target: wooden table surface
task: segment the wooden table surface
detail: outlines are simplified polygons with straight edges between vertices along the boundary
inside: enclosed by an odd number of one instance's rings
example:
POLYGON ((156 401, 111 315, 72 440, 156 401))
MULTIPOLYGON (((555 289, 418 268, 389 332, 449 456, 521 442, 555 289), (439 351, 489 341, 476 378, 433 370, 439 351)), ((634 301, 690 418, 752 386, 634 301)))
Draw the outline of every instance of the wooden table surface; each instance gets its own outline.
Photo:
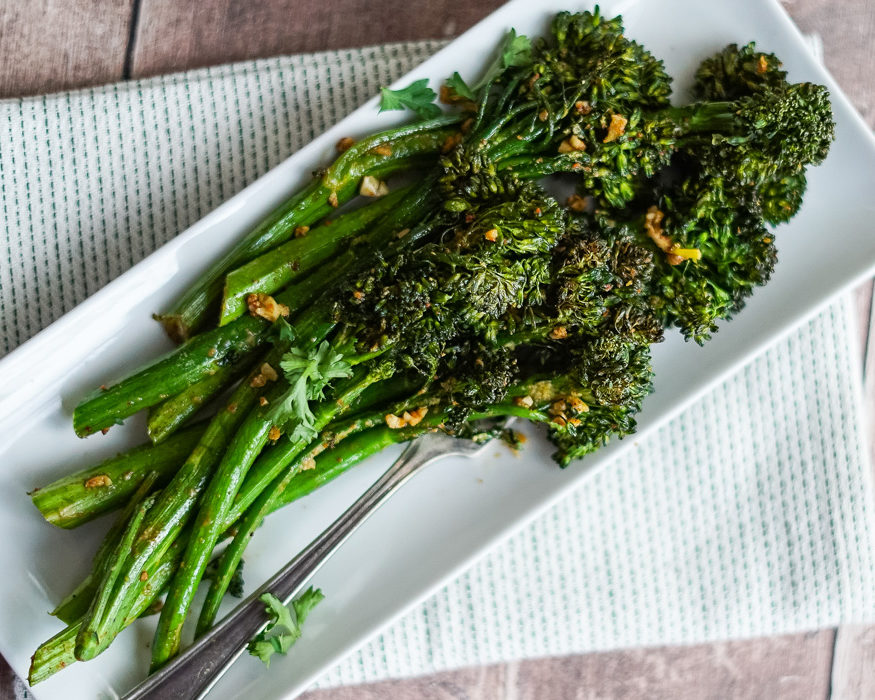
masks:
MULTIPOLYGON (((140 77, 251 58, 406 40, 455 36, 501 4, 501 0, 432 0, 420 3, 409 0, 198 0, 0 0, 0 97, 15 97, 140 77)), ((622 651, 511 663, 438 674, 424 678, 305 693, 306 700, 411 700, 516 698, 520 700, 580 698, 670 699, 875 699, 875 627, 847 627, 796 635, 695 646, 622 651)), ((826 64, 871 127, 875 122, 875 0, 782 0, 802 31, 819 33, 823 40, 826 64)), ((864 359, 867 406, 875 402, 875 349, 866 354, 872 294, 871 281, 856 292, 860 323, 859 351, 864 359)), ((0 658, 0 699, 12 698, 12 672, 0 658)))

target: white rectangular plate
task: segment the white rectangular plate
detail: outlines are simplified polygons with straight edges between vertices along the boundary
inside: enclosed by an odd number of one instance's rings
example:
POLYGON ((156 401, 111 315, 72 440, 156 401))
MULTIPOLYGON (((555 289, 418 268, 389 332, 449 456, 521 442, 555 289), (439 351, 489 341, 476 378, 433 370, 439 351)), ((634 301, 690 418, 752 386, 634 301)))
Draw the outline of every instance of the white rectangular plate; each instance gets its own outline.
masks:
MULTIPOLYGON (((150 314, 169 305, 215 256, 300 185, 314 168, 327 160, 338 137, 380 130, 405 118, 402 114, 378 115, 374 99, 0 362, 0 572, 0 651, 23 678, 35 646, 59 630, 59 623, 45 614, 85 573, 105 521, 68 533, 42 523, 24 491, 142 440, 142 420, 134 419, 124 428, 80 442, 71 431, 70 410, 84 391, 132 369, 169 346, 150 314)), ((628 33, 664 60, 681 99, 699 61, 728 43, 753 41, 782 58, 793 80, 812 80, 831 88, 838 137, 825 164, 812 172, 804 210, 777 234, 781 259, 771 283, 704 348, 684 343, 675 333, 655 351, 656 388, 640 418, 640 433, 651 431, 813 313, 835 295, 871 274, 875 265, 875 238, 870 234, 872 194, 875 190, 875 143, 870 132, 826 72, 811 57, 798 31, 775 2, 751 0, 672 0, 661 3, 609 0, 601 3, 605 15, 623 13, 628 33)), ((215 697, 291 698, 344 655, 467 566, 493 544, 512 533, 632 443, 616 442, 584 462, 562 471, 549 461, 549 446, 536 437, 516 460, 497 449, 476 462, 450 461, 419 476, 358 532, 314 579, 328 596, 311 617, 305 636, 291 655, 266 670, 254 659, 243 657, 214 690, 215 697)), ((271 517, 252 543, 247 558, 247 580, 253 586, 270 575, 349 504, 397 453, 387 451, 309 498, 271 517)), ((426 76, 434 87, 454 71, 474 75, 509 27, 532 36, 542 33, 554 11, 591 7, 572 0, 516 0, 503 7, 398 82, 399 86, 426 76)), ((36 697, 66 699, 121 695, 146 674, 153 621, 135 623, 99 660, 73 666, 37 688, 36 697)))

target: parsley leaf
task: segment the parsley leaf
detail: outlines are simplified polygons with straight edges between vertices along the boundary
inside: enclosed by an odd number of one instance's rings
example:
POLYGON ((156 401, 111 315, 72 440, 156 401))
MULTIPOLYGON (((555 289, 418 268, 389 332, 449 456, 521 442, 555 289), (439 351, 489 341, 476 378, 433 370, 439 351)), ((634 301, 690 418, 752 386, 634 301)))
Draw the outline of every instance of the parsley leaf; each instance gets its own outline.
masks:
POLYGON ((472 100, 476 100, 476 93, 508 68, 526 65, 532 61, 532 45, 530 39, 523 35, 517 35, 515 30, 511 29, 504 37, 499 47, 498 53, 486 70, 482 78, 474 86, 469 86, 461 77, 458 72, 446 81, 447 86, 454 90, 459 96, 472 100))
POLYGON ((532 61, 532 45, 530 40, 525 35, 517 35, 514 29, 511 29, 505 37, 500 48, 500 61, 503 69, 522 66, 532 61))
POLYGON ((474 92, 462 78, 458 72, 456 72, 446 81, 446 85, 455 92, 455 94, 461 97, 472 101, 476 99, 474 92))
POLYGON ((271 342, 275 344, 284 342, 289 343, 294 342, 296 335, 294 328, 281 315, 272 325, 270 332, 271 334, 271 342))
POLYGON ((350 377, 352 368, 343 358, 342 354, 334 351, 326 340, 317 347, 306 351, 298 347, 294 347, 284 354, 279 364, 283 371, 289 387, 267 416, 280 425, 293 422, 295 426, 289 437, 293 440, 304 438, 312 438, 315 434, 314 424, 315 418, 309 406, 309 401, 323 398, 324 389, 333 379, 350 377))
POLYGON ((285 654, 292 645, 301 637, 303 624, 312 610, 325 597, 321 590, 310 587, 287 607, 277 597, 270 593, 263 594, 260 598, 266 605, 266 612, 271 620, 265 630, 254 638, 247 647, 250 654, 257 657, 269 668, 271 656, 276 653, 285 654))
POLYGON ((381 92, 380 112, 387 111, 409 109, 423 119, 438 117, 441 113, 439 106, 434 103, 437 95, 428 85, 428 79, 422 79, 413 82, 405 88, 394 90, 382 87, 381 92))

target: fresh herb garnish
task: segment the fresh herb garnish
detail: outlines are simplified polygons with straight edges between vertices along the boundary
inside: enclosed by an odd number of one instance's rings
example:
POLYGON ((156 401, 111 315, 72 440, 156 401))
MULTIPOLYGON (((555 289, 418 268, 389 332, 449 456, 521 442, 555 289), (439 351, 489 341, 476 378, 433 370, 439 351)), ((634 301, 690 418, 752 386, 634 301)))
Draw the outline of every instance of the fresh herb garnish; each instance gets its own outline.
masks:
POLYGON ((327 341, 323 341, 318 347, 304 350, 299 347, 294 347, 284 354, 279 364, 290 387, 272 410, 272 415, 284 417, 283 423, 293 423, 295 427, 289 435, 290 439, 294 440, 315 435, 314 424, 315 418, 309 406, 309 401, 323 398, 324 389, 333 379, 350 377, 351 371, 350 364, 343 359, 343 355, 335 351, 327 341))
POLYGON ((476 99, 474 92, 467 84, 457 71, 446 81, 447 86, 458 96, 472 101, 476 99))
POLYGON ((473 101, 477 99, 476 94, 486 85, 508 68, 522 66, 532 62, 532 43, 525 35, 517 35, 514 29, 510 29, 503 39, 496 56, 488 67, 480 80, 474 86, 469 86, 457 71, 446 81, 446 85, 459 96, 473 101))
POLYGON ((270 593, 263 594, 260 598, 266 605, 266 611, 271 620, 265 630, 254 638, 247 647, 250 654, 258 658, 269 668, 271 657, 277 653, 284 655, 302 635, 302 627, 310 612, 325 597, 321 590, 310 587, 287 607, 277 597, 270 593))
POLYGON ((437 95, 428 85, 428 78, 415 81, 405 88, 394 90, 385 87, 381 88, 380 112, 397 110, 410 109, 422 119, 430 119, 441 115, 441 109, 435 102, 437 95))
POLYGON ((280 316, 273 324, 271 330, 271 339, 274 344, 279 343, 290 343, 294 342, 296 335, 294 328, 288 322, 284 317, 280 316))

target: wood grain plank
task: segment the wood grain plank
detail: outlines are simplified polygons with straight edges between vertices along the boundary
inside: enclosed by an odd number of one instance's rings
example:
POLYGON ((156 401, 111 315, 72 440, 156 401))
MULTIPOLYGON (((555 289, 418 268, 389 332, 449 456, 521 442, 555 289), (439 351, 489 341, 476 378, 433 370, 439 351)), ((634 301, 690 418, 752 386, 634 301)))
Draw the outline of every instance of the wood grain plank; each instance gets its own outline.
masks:
MULTIPOLYGON (((863 360, 863 368, 864 376, 871 374, 870 370, 875 370, 875 366, 867 368, 867 350, 875 350, 875 343, 870 342, 870 326, 872 319, 873 281, 869 280, 858 287, 853 291, 854 313, 857 329, 856 345, 855 349, 863 360)), ((870 387, 864 385, 864 390, 869 394, 873 393, 870 387)), ((874 357, 870 360, 875 361, 874 357)))
POLYGON ((476 0, 469 2, 454 0, 433 0, 427 3, 415 3, 408 0, 348 0, 331 2, 324 0, 272 0, 256 3, 245 0, 202 0, 196 3, 181 3, 176 0, 142 0, 132 62, 132 76, 138 77, 178 70, 252 58, 375 44, 394 41, 455 36, 502 4, 502 0, 476 0))
POLYGON ((14 0, 10 2, 0 2, 0 98, 43 93, 122 79, 133 0, 107 0, 100 2, 89 0, 14 0))
MULTIPOLYGON (((825 630, 813 633, 685 647, 665 647, 532 660, 488 667, 441 673, 422 678, 398 680, 304 693, 299 700, 497 700, 502 697, 517 700, 643 700, 762 700, 778 698, 782 700, 819 700, 828 696, 830 685, 830 663, 834 640, 834 631, 825 630)), ((871 694, 844 696, 849 699, 875 697, 871 694)), ((875 634, 871 634, 871 653, 875 655, 875 634)))
POLYGON ((1 656, 0 659, 0 700, 12 700, 14 697, 15 675, 11 668, 1 656))
POLYGON ((875 626, 844 625, 840 628, 836 637, 832 676, 832 693, 831 700, 857 700, 865 698, 875 698, 875 644, 875 626))
POLYGON ((825 65, 870 126, 875 128, 875 92, 871 78, 875 73, 875 7, 870 0, 833 0, 829 3, 822 0, 780 0, 802 32, 816 32, 823 40, 825 65))

